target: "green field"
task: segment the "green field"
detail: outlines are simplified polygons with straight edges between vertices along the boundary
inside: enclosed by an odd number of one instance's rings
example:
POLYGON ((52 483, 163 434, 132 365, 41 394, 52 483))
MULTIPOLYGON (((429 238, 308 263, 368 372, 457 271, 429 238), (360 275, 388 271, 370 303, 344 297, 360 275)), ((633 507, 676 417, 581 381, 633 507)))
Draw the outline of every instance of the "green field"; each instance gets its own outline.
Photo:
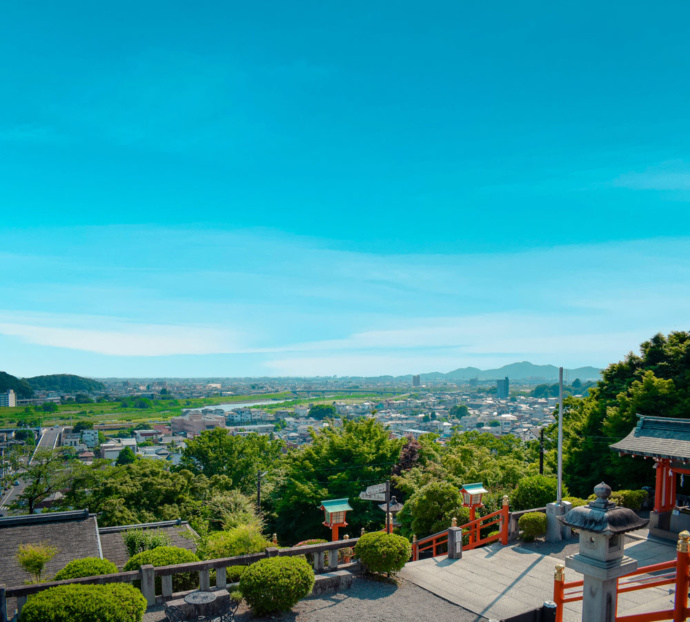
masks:
POLYGON ((242 402, 261 401, 273 399, 286 401, 271 405, 255 406, 273 412, 281 408, 311 403, 318 404, 331 403, 335 401, 354 403, 365 401, 379 401, 386 398, 403 396, 395 393, 385 394, 363 394, 327 396, 326 397, 289 399, 294 395, 290 392, 283 393, 239 395, 188 400, 180 399, 175 406, 175 400, 154 400, 151 408, 122 407, 120 401, 86 404, 66 404, 58 406, 58 411, 54 413, 43 412, 39 407, 34 407, 27 413, 24 406, 12 408, 0 407, 0 427, 13 427, 23 421, 40 419, 42 426, 58 424, 65 425, 73 425, 80 421, 90 421, 94 423, 115 423, 119 422, 137 424, 146 422, 163 421, 175 416, 179 416, 184 409, 242 402))
POLYGON ((39 407, 34 407, 27 413, 24 406, 11 408, 7 407, 0 407, 0 427, 12 427, 22 421, 40 419, 43 425, 64 424, 75 423, 81 420, 87 420, 95 423, 129 421, 140 423, 145 421, 164 420, 180 415, 182 410, 213 405, 274 399, 284 399, 292 397, 291 391, 282 393, 241 395, 185 400, 177 400, 177 406, 174 400, 155 400, 150 408, 123 408, 120 401, 86 404, 66 404, 58 406, 58 411, 54 413, 43 412, 39 407))

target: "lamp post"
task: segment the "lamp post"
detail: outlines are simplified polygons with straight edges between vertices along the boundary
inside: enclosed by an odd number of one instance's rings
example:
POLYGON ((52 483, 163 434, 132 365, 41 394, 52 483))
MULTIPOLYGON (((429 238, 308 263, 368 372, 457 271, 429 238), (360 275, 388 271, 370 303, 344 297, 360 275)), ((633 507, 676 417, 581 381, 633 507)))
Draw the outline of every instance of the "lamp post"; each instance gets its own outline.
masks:
MULTIPOLYGON (((460 491, 463 497, 463 507, 469 508, 470 514, 470 523, 476 520, 476 508, 483 507, 482 498, 483 495, 489 491, 484 488, 482 483, 474 483, 470 484, 464 485, 460 491)), ((476 525, 470 526, 469 543, 471 544, 478 540, 478 529, 476 525)))
POLYGON ((346 497, 342 499, 338 499, 322 501, 320 508, 324 511, 325 517, 323 525, 330 528, 332 532, 332 541, 338 541, 338 531, 340 527, 344 527, 348 525, 346 521, 346 512, 352 510, 346 497))

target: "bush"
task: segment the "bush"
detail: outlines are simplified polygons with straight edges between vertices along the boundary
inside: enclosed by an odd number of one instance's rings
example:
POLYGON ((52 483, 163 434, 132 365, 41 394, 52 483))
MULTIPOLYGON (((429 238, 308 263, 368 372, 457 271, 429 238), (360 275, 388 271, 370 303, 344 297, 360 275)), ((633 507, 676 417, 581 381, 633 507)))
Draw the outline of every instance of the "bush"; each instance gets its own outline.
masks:
POLYGON ((170 537, 166 534, 159 530, 132 529, 123 533, 123 538, 130 557, 144 551, 149 550, 162 546, 170 546, 171 542, 170 537))
POLYGON ((205 559, 215 559, 227 557, 231 557, 264 551, 267 548, 275 545, 263 536, 258 525, 251 524, 236 527, 227 531, 212 532, 206 541, 200 548, 200 555, 205 559))
POLYGON ((369 572, 398 572, 410 558, 411 552, 411 546, 408 540, 401 536, 379 532, 365 533, 358 541, 355 547, 355 555, 369 572))
POLYGON ((545 536, 547 519, 545 514, 540 512, 531 512, 521 516, 518 521, 518 525, 524 542, 532 542, 537 537, 545 536))
POLYGON ((76 559, 70 562, 56 574, 53 580, 57 581, 85 577, 117 573, 118 569, 116 565, 108 560, 92 557, 85 557, 87 558, 76 559))
POLYGON ((16 559, 20 566, 27 572, 32 575, 34 584, 41 582, 41 576, 46 563, 52 559, 58 552, 58 549, 45 543, 37 544, 25 543, 19 545, 16 555, 16 559))
MULTIPOLYGON (((549 503, 556 501, 557 495, 557 478, 540 475, 535 475, 524 478, 519 482, 517 487, 511 498, 511 505, 515 511, 544 507, 549 503)), ((564 485, 563 490, 564 497, 568 493, 564 485)))
POLYGON ((570 496, 568 496, 563 498, 564 501, 568 501, 572 504, 572 508, 579 507, 583 506, 588 504, 588 500, 582 498, 570 496))
MULTIPOLYGON (((622 507, 626 507, 635 511, 639 511, 646 500, 648 496, 647 490, 626 490, 612 491, 611 495, 609 500, 622 507)), ((588 499, 589 501, 593 501, 597 498, 595 494, 591 494, 588 499)))
POLYGON ((259 561, 249 566, 240 579, 240 592, 251 608, 255 615, 262 615, 274 612, 290 610, 299 600, 310 594, 314 584, 314 574, 312 569, 303 557, 274 557, 259 561))
MULTIPOLYGON (((171 546, 164 546, 141 552, 131 558, 124 567, 124 571, 137 570, 142 566, 150 564, 155 567, 199 561, 199 558, 192 552, 183 548, 171 546)), ((173 575, 173 591, 177 592, 194 589, 198 586, 198 572, 187 572, 173 575)), ((156 576, 156 591, 160 593, 161 587, 161 578, 156 576)), ((140 582, 136 581, 134 584, 138 586, 140 582)))
POLYGON ((147 603, 140 591, 130 585, 118 584, 100 585, 67 585, 50 588, 29 597, 20 617, 21 622, 115 622, 140 622, 146 609, 147 603))

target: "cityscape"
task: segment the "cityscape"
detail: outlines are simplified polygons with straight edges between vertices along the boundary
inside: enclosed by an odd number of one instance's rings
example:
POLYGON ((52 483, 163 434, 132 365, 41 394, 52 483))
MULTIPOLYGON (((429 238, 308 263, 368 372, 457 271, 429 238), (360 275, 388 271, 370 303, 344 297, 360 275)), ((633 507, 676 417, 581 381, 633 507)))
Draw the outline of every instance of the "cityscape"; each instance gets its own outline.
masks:
POLYGON ((122 0, 116 4, 38 1, 4 3, 1 14, 0 189, 0 622, 684 622, 690 618, 690 83, 690 6, 686 3, 559 3, 375 2, 122 0))

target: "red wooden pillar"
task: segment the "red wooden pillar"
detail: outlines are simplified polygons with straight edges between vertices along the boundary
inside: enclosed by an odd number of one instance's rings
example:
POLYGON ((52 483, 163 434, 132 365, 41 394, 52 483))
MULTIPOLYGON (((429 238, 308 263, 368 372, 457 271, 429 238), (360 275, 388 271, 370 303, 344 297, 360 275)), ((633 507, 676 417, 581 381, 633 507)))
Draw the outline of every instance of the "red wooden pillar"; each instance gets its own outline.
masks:
MULTIPOLYGON (((469 531, 469 545, 472 545, 475 541, 475 532, 476 526, 471 524, 469 531)), ((469 509, 469 513, 470 523, 472 523, 475 519, 475 507, 471 506, 469 509)))
POLYGON ((663 507, 665 503, 665 497, 664 492, 666 480, 666 471, 665 460, 657 460, 656 477, 655 502, 654 511, 658 513, 663 512, 663 507))
POLYGON ((683 531, 679 536, 679 540, 677 548, 676 584, 673 622, 683 622, 687 619, 688 609, 688 589, 690 581, 689 574, 690 535, 687 531, 683 531))

